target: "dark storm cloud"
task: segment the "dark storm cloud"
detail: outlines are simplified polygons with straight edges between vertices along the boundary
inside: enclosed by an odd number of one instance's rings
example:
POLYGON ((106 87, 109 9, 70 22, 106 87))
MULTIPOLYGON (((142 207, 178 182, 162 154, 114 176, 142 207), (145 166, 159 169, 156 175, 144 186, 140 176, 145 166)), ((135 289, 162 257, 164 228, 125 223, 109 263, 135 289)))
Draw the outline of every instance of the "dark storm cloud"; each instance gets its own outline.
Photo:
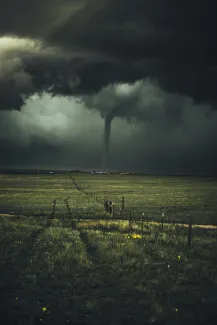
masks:
POLYGON ((69 18, 53 31, 51 33, 51 39, 67 45, 76 45, 111 54, 116 58, 125 59, 136 59, 153 58, 169 60, 182 61, 186 60, 193 62, 203 58, 211 63, 216 63, 216 58, 214 53, 216 30, 216 1, 203 2, 199 4, 198 1, 189 1, 188 4, 182 1, 163 0, 163 1, 156 0, 144 1, 122 0, 118 1, 114 0, 107 1, 91 1, 78 13, 69 18))
MULTIPOLYGON (((21 106, 26 95, 44 90, 57 95, 81 95, 92 92, 96 92, 107 85, 120 82, 126 83, 149 77, 155 80, 167 91, 192 97, 199 102, 208 102, 215 106, 216 102, 217 74, 217 50, 216 46, 217 32, 217 3, 213 0, 200 2, 193 0, 188 2, 168 0, 148 0, 144 1, 136 0, 103 0, 82 1, 56 0, 22 1, 8 0, 1 3, 0 20, 0 35, 5 36, 13 35, 35 39, 42 39, 45 43, 41 47, 42 54, 35 57, 33 48, 31 53, 32 59, 26 57, 26 45, 18 55, 14 48, 13 57, 19 58, 19 68, 22 72, 21 87, 17 78, 15 83, 13 74, 8 73, 7 78, 1 79, 0 107, 4 109, 8 107, 17 108, 21 106), (45 55, 51 48, 56 49, 52 55, 45 55), (62 55, 55 55, 61 51, 62 55), (67 59, 63 56, 67 52, 67 59)), ((0 53, 2 52, 0 38, 0 53)))
POLYGON ((59 94, 63 90, 68 92, 79 84, 80 80, 73 69, 69 69, 68 52, 64 52, 57 48, 47 46, 41 41, 37 40, 37 41, 28 39, 12 37, 0 37, 0 109, 18 109, 23 105, 26 98, 35 93, 41 93, 44 91, 50 91, 55 92, 59 90, 59 94))
MULTIPOLYGON (((68 18, 64 23, 51 33, 48 39, 66 46, 77 46, 109 55, 115 59, 126 63, 128 74, 121 74, 119 67, 114 66, 113 82, 120 78, 122 82, 127 82, 148 76, 157 79, 161 86, 167 90, 180 94, 188 95, 199 101, 216 101, 217 73, 217 50, 216 46, 217 32, 217 6, 216 1, 199 2, 193 1, 188 2, 167 0, 161 1, 119 0, 105 1, 100 7, 98 1, 91 1, 75 16, 68 18)), ((84 68, 83 75, 86 76, 84 68)))

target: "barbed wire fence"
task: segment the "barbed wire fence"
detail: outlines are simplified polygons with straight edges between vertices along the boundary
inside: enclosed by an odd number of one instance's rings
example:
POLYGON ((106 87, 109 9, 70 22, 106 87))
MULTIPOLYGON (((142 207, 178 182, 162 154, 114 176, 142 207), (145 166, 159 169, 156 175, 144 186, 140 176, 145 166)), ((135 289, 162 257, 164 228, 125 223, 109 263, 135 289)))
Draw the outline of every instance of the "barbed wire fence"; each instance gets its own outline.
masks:
POLYGON ((156 237, 159 237, 159 228, 161 233, 166 232, 164 231, 172 228, 167 225, 179 227, 185 234, 187 245, 190 249, 192 245, 192 238, 194 235, 196 229, 198 235, 199 231, 204 235, 202 236, 217 236, 217 209, 213 207, 209 207, 208 205, 198 206, 182 206, 178 205, 178 199, 174 202, 173 206, 163 206, 159 207, 143 206, 140 205, 136 206, 129 205, 124 196, 117 199, 114 194, 105 193, 107 195, 98 194, 86 188, 79 186, 75 180, 70 176, 71 180, 78 191, 89 197, 98 204, 101 208, 102 213, 99 219, 98 215, 96 219, 122 220, 128 221, 128 229, 130 233, 136 229, 138 232, 138 224, 141 232, 143 233, 149 222, 158 224, 158 232, 156 232, 156 237), (135 223, 137 227, 134 227, 135 223))

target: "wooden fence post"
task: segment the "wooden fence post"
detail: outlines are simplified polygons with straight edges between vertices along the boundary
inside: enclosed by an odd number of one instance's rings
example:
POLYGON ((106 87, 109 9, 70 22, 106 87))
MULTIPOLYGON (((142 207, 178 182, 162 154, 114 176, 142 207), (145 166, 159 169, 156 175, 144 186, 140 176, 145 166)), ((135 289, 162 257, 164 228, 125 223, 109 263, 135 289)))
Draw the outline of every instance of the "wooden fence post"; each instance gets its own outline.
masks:
POLYGON ((105 210, 108 214, 109 210, 109 204, 107 199, 105 199, 105 210))
POLYGON ((123 196, 122 199, 122 211, 125 207, 125 201, 123 196))
POLYGON ((191 248, 192 246, 192 217, 190 214, 189 221, 188 236, 188 247, 191 248))
POLYGON ((113 201, 112 203, 112 216, 114 215, 115 209, 115 205, 113 201))
POLYGON ((113 208, 113 202, 111 201, 109 201, 109 213, 112 214, 113 210, 112 212, 113 208))

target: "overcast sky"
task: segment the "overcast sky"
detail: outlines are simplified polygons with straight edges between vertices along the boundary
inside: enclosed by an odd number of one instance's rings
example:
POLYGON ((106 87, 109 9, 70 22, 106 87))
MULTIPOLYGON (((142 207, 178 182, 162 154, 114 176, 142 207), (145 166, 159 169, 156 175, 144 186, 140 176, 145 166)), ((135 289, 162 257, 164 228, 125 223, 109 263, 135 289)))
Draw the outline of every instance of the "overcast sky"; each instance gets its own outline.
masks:
POLYGON ((112 114, 110 149, 107 170, 126 170, 153 173, 192 173, 217 174, 217 11, 217 4, 215 0, 204 1, 154 0, 53 0, 23 1, 3 0, 0 12, 0 167, 100 169, 102 164, 104 121, 107 115, 112 114))

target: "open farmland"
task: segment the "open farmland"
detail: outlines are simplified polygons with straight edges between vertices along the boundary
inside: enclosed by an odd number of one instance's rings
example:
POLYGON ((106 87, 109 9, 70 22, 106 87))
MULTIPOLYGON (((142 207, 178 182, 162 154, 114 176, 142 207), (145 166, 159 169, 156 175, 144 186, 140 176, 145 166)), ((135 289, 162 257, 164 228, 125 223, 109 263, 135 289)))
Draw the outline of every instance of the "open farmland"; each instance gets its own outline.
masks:
POLYGON ((193 226, 192 249, 187 247, 188 228, 183 225, 192 214, 193 224, 217 224, 217 208, 216 197, 217 181, 211 178, 161 177, 121 175, 95 175, 78 173, 71 176, 85 192, 77 190, 69 175, 0 175, 0 241, 1 253, 0 276, 0 312, 1 324, 133 324, 216 324, 217 311, 217 231, 215 227, 193 226), (106 214, 103 205, 105 197, 115 202, 115 213, 113 217, 106 214), (178 223, 165 223, 163 229, 160 221, 163 210, 167 219, 178 223), (119 209, 123 195, 125 199, 125 210, 119 214, 119 209), (128 219, 130 210, 134 221, 130 230, 128 219), (143 221, 140 217, 144 213, 143 221))
POLYGON ((146 219, 159 220, 164 210, 167 218, 179 221, 188 220, 189 215, 193 216, 196 223, 206 223, 217 224, 217 202, 216 198, 217 188, 217 180, 212 178, 182 177, 163 177, 147 176, 125 175, 94 175, 83 173, 78 173, 72 175, 78 185, 89 194, 85 195, 82 191, 78 191, 70 178, 68 174, 58 175, 53 174, 47 175, 2 175, 0 177, 0 212, 5 213, 11 213, 27 215, 51 215, 53 212, 54 200, 55 202, 55 209, 54 214, 57 216, 65 216, 69 212, 70 207, 70 213, 74 218, 87 217, 104 217, 104 211, 103 207, 105 198, 107 198, 115 203, 115 216, 119 215, 118 213, 121 206, 122 196, 125 200, 125 210, 120 216, 124 218, 128 217, 130 210, 134 219, 140 218, 143 212, 146 219))

